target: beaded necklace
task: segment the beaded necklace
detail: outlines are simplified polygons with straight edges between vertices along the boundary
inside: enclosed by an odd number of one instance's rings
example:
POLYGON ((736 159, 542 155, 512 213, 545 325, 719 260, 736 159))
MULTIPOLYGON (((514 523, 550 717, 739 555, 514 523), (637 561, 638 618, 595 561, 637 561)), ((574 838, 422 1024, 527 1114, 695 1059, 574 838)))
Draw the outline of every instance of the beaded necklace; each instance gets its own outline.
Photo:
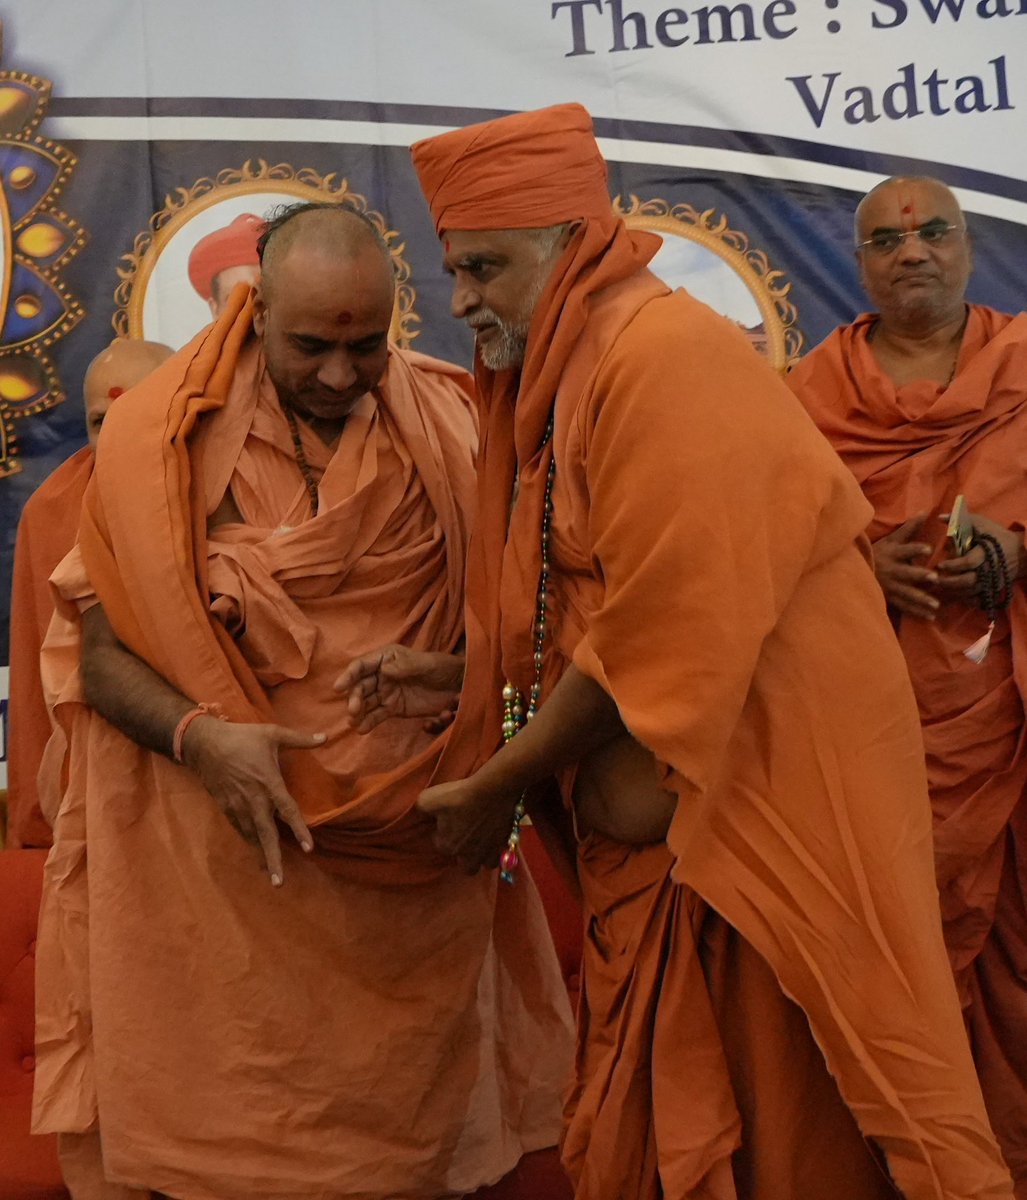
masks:
MULTIPOLYGON (((555 474, 555 453, 552 453, 548 469, 544 497, 541 533, 541 563, 536 610, 533 625, 533 655, 534 677, 525 708, 523 693, 507 680, 502 690, 503 708, 502 733, 504 744, 510 742, 539 709, 542 693, 543 651, 545 636, 550 570, 550 540, 552 513, 552 493, 555 474)), ((521 838, 521 827, 526 811, 524 791, 515 805, 512 829, 500 860, 500 880, 510 885, 515 882, 514 872, 519 864, 519 849, 521 838)), ((551 417, 542 443, 543 447, 550 442, 553 434, 553 418, 551 417)))
POLYGON ((290 431, 293 443, 295 459, 302 475, 311 506, 311 515, 316 517, 319 507, 319 496, 317 484, 308 463, 302 444, 300 433, 295 415, 288 406, 283 405, 283 409, 290 431))
MULTIPOLYGON (((961 325, 954 339, 956 344, 951 368, 943 385, 943 389, 947 389, 952 384, 955 377, 962 349, 962 344, 969 317, 969 309, 967 308, 961 325)), ((879 319, 875 319, 869 328, 866 339, 869 344, 874 341, 878 330, 879 319)))

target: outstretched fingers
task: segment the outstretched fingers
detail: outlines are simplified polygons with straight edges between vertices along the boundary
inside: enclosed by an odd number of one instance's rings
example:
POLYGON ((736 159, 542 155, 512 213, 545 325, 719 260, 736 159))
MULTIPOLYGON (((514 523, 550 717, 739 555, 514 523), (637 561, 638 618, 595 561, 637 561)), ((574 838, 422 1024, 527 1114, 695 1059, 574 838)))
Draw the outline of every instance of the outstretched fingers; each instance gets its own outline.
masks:
POLYGON ((280 840, 277 827, 272 816, 267 811, 254 814, 257 837, 265 861, 272 885, 279 888, 284 880, 280 840))
POLYGON ((270 726, 270 733, 277 742, 279 747, 303 749, 309 749, 318 748, 326 742, 326 733, 309 733, 281 726, 270 726))
POLYGON ((373 690, 377 676, 381 668, 383 655, 380 651, 353 660, 337 678, 333 686, 334 690, 344 694, 359 690, 362 694, 369 688, 373 690))
MULTIPOLYGON (((289 827, 304 852, 313 850, 313 839, 297 803, 288 791, 280 774, 276 777, 265 777, 262 802, 252 803, 250 813, 256 839, 263 854, 272 885, 281 886, 284 881, 284 875, 279 830, 275 820, 276 815, 289 827)), ((290 749, 312 749, 324 744, 325 735, 321 733, 312 734, 280 726, 266 726, 266 733, 273 750, 290 749)))
POLYGON ((313 851, 313 838, 297 803, 288 791, 283 787, 277 790, 273 800, 275 810, 283 822, 291 831, 302 850, 307 853, 313 851))

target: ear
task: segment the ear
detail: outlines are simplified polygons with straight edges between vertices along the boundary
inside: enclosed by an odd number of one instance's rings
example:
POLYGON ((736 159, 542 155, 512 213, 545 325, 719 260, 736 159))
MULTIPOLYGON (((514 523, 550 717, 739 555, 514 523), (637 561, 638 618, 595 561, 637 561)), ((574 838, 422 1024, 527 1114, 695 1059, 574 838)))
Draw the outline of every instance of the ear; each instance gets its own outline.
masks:
POLYGON ((856 262, 859 280, 862 286, 866 292, 865 255, 858 249, 854 249, 853 255, 856 262))
POLYGON ((578 218, 568 223, 560 244, 561 251, 566 248, 584 223, 584 219, 578 218))
POLYGON ((259 337, 263 337, 266 329, 268 313, 268 307, 261 284, 256 284, 253 306, 253 328, 259 337))

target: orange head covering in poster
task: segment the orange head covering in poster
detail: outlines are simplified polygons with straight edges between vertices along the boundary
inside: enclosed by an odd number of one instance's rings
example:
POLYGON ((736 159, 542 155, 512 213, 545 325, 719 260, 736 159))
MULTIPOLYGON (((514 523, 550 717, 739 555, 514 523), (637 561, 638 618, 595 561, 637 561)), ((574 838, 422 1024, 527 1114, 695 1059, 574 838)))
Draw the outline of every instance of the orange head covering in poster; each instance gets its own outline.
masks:
POLYGON ((202 299, 210 301, 213 294, 213 282, 218 274, 233 267, 248 266, 259 266, 257 243, 266 226, 266 221, 252 213, 243 213, 225 227, 214 231, 199 240, 191 251, 188 262, 188 272, 190 283, 202 299))
POLYGON ((415 143, 412 149, 413 162, 439 235, 446 229, 463 230, 540 228, 588 216, 612 226, 613 218, 607 184, 607 168, 594 137, 591 117, 580 104, 568 103, 478 124, 415 143))

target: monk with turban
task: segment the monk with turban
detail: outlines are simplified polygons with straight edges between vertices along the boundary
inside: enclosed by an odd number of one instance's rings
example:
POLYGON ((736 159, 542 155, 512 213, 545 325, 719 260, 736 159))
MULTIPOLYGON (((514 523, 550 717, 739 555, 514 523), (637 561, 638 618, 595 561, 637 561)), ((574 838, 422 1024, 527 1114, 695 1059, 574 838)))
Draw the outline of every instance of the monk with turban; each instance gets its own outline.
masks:
POLYGON ((190 282, 197 293, 208 305, 215 320, 220 316, 233 289, 240 283, 255 284, 259 277, 258 241, 267 224, 262 218, 250 213, 242 213, 226 226, 209 233, 197 242, 190 253, 187 268, 190 282))
POLYGON ((876 572, 894 620, 917 698, 933 810, 936 865, 946 940, 988 1112, 1022 1200, 1027 1197, 1027 761, 1025 722, 1027 618, 1023 453, 1027 440, 1027 313, 1014 316, 965 301, 972 256, 965 218, 953 193, 937 179, 903 177, 885 180, 864 197, 856 211, 857 251, 863 284, 876 309, 835 332, 799 364, 788 382, 854 475, 874 510, 870 528, 876 572), (962 493, 977 544, 965 555, 947 539, 947 513, 962 493), (989 544, 1001 550, 1001 605, 988 614, 985 552, 989 544))
POLYGON ((75 544, 84 493, 93 471, 95 445, 105 416, 114 399, 137 384, 172 354, 171 349, 158 343, 118 337, 95 357, 86 371, 83 387, 88 443, 57 468, 28 499, 21 514, 16 538, 11 600, 8 774, 8 844, 11 848, 51 846, 52 831, 40 810, 37 791, 37 775, 51 728, 40 680, 39 654, 54 608, 48 577, 75 544))
POLYGON ((386 639, 444 658, 462 639, 465 550, 473 498, 472 381, 461 369, 388 344, 395 286, 388 247, 369 221, 345 209, 299 206, 268 229, 259 292, 237 288, 222 316, 113 409, 103 433, 76 548, 53 576, 62 601, 44 651, 44 681, 68 749, 49 777, 59 794, 37 946, 36 1131, 58 1131, 62 1166, 74 1200, 118 1200, 157 1192, 190 1200, 427 1200, 470 1192, 508 1173, 523 1154, 556 1142, 560 1085, 570 1060, 570 1012, 537 893, 466 876, 432 847, 432 823, 414 808, 440 753, 418 714, 360 740, 331 684, 357 650, 386 639))
MULTIPOLYGON (((988 1125, 945 955, 932 864, 929 815, 915 704, 862 539, 869 509, 854 482, 779 378, 729 322, 648 272, 659 239, 629 231, 613 213, 588 113, 565 104, 444 134, 415 145, 413 159, 454 279, 453 312, 476 330, 482 430, 477 513, 468 569, 466 681, 442 761, 420 803, 436 818, 439 841, 469 869, 498 862, 516 891, 526 883, 517 850, 520 799, 555 771, 574 823, 587 929, 577 1057, 562 1151, 579 1200, 858 1200, 904 1195, 912 1200, 1010 1198, 1010 1182, 988 1125)), ((368 725, 389 685, 356 663, 347 677, 351 711, 368 725)))

